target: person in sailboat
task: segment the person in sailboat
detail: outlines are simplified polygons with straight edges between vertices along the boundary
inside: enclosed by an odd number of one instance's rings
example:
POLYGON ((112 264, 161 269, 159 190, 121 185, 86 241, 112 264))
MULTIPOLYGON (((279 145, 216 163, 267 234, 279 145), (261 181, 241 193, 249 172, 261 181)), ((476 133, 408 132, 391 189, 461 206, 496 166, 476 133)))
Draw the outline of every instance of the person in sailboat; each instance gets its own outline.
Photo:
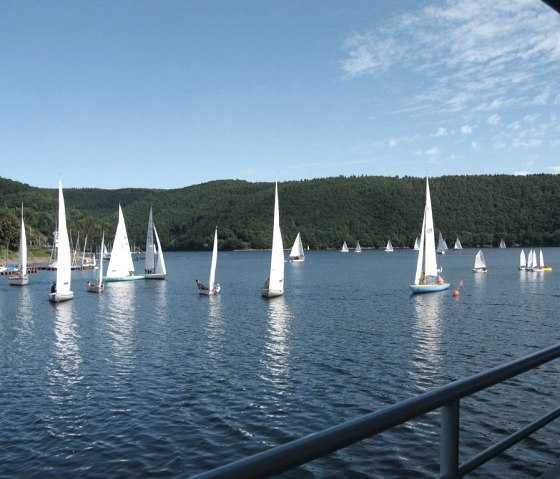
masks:
POLYGON ((54 281, 51 287, 51 293, 56 293, 56 281, 54 281))
POLYGON ((270 278, 268 277, 265 281, 264 285, 264 289, 269 289, 269 284, 270 278))
POLYGON ((209 288, 205 285, 198 281, 200 280, 196 279, 195 281, 198 289, 204 290, 208 290, 209 288))

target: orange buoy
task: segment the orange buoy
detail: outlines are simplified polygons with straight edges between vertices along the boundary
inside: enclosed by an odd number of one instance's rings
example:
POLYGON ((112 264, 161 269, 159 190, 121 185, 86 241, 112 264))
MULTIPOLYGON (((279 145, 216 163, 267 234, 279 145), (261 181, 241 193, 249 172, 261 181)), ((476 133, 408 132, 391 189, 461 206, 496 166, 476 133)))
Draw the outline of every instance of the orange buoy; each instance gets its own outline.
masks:
POLYGON ((453 294, 453 297, 458 297, 460 294, 458 290, 454 290, 452 294, 453 294))

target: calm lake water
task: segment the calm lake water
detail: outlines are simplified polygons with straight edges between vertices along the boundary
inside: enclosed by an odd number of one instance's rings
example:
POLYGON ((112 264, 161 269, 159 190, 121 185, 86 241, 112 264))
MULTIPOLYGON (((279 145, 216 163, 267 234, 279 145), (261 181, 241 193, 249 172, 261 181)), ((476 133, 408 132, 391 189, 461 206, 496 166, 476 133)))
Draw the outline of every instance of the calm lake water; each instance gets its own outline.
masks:
MULTIPOLYGON (((412 251, 347 253, 310 251, 304 264, 286 264, 286 296, 268 301, 260 296, 260 288, 269 271, 270 252, 226 252, 219 254, 217 278, 222 284, 222 294, 206 298, 196 294, 195 279, 207 282, 211 253, 167 253, 168 280, 108 284, 103 296, 85 292, 91 272, 73 272, 74 301, 53 305, 46 300, 54 272, 32 274, 28 288, 9 287, 6 277, 0 277, 0 477, 43 478, 186 477, 390 405, 446 383, 488 369, 558 342, 558 312, 560 308, 560 248, 544 248, 545 261, 556 269, 549 273, 527 273, 518 271, 519 249, 484 249, 489 273, 472 274, 476 249, 437 257, 454 289, 462 278, 465 284, 459 299, 450 292, 411 297, 408 286, 414 275, 417 254, 412 251)), ((352 477, 365 478, 433 477, 439 472, 439 415, 433 414, 282 476, 302 478, 352 477)), ((468 458, 556 406, 558 365, 554 363, 464 401, 461 411, 461 460, 468 458)), ((558 461, 560 424, 552 424, 472 476, 481 478, 532 477, 558 461)))

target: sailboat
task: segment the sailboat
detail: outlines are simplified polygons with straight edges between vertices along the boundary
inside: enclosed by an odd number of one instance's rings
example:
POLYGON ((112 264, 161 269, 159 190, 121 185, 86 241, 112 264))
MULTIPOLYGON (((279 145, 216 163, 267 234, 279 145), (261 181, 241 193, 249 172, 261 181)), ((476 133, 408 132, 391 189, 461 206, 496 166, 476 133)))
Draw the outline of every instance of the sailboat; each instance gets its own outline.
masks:
POLYGON ((274 208, 273 231, 272 248, 270 269, 270 273, 261 291, 263 296, 268 297, 274 297, 284 295, 284 258, 283 245, 280 226, 279 215, 278 190, 276 182, 275 187, 275 199, 274 208))
POLYGON ((56 279, 52 286, 49 298, 50 302, 60 302, 70 300, 75 296, 71 288, 71 252, 66 222, 65 206, 61 180, 59 180, 58 191, 59 200, 58 219, 57 256, 57 262, 56 279))
POLYGON ((137 280, 144 279, 144 276, 135 275, 127 233, 124 217, 122 211, 121 205, 119 203, 118 222, 108 267, 106 275, 103 279, 107 282, 124 281, 137 280))
POLYGON ((505 239, 501 239, 499 246, 499 248, 506 248, 506 244, 504 240, 505 239))
POLYGON ((355 253, 361 253, 362 251, 362 250, 361 246, 359 242, 357 242, 355 249, 355 253))
POLYGON ((150 208, 147 233, 146 245, 144 279, 166 279, 166 268, 160 241, 152 216, 152 208, 150 208), (156 242, 154 245, 154 235, 156 242), (155 259, 157 254, 157 262, 155 259))
POLYGON ((457 236, 454 246, 454 250, 462 250, 463 248, 460 240, 457 236))
POLYGON ((409 285, 413 294, 435 292, 445 290, 449 288, 450 284, 445 282, 438 274, 435 244, 435 240, 433 219, 428 178, 426 178, 426 192, 425 205, 419 249, 416 271, 413 285, 409 285))
POLYGON ((211 265, 208 286, 205 285, 196 280, 196 282, 199 294, 210 295, 216 294, 220 292, 221 288, 220 284, 215 282, 215 277, 217 262, 218 242, 217 231, 217 227, 216 225, 213 247, 211 265))
POLYGON ((528 263, 527 267, 530 271, 537 272, 552 271, 552 267, 545 265, 544 261, 544 257, 542 249, 540 249, 538 259, 536 253, 533 249, 532 254, 532 263, 530 268, 528 263))
POLYGON ((437 253, 440 254, 444 255, 448 249, 447 243, 446 242, 443 237, 441 231, 439 234, 437 249, 437 253))
POLYGON ((102 254, 104 247, 104 234, 103 234, 101 243, 100 248, 100 259, 96 281, 96 283, 88 282, 87 291, 91 292, 100 293, 104 291, 103 274, 103 254, 102 254))
POLYGON ((289 258, 290 262, 300 263, 305 260, 305 256, 302 242, 300 232, 298 232, 290 253, 289 258))
POLYGON ((344 241, 343 245, 340 251, 340 252, 344 253, 348 253, 349 251, 349 249, 347 245, 346 241, 344 241))
POLYGON ((485 258, 483 253, 480 249, 477 254, 476 254, 474 267, 472 271, 475 272, 481 272, 485 273, 487 272, 487 268, 485 258))
POLYGON ((525 253, 523 249, 522 249, 520 253, 519 260, 519 269, 522 270, 526 270, 527 268, 527 263, 525 253))
POLYGON ((413 249, 416 251, 418 251, 420 248, 420 244, 419 239, 420 238, 416 237, 413 249))
POLYGON ((29 281, 27 270, 27 244, 25 228, 23 216, 23 205, 22 203, 21 216, 21 221, 20 238, 19 251, 18 272, 10 276, 8 281, 10 285, 27 285, 29 281))
POLYGON ((393 252, 393 247, 390 239, 387 243, 385 250, 387 252, 393 252))

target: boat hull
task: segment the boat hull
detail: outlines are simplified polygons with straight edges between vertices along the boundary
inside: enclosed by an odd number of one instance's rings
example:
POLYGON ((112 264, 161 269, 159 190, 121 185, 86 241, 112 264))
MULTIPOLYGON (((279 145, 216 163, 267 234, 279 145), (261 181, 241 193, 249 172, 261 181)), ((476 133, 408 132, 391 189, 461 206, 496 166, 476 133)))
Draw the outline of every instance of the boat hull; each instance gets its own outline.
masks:
POLYGON ((96 293, 100 293, 104 292, 105 289, 104 286, 92 285, 88 285, 87 287, 87 291, 89 292, 96 293))
POLYGON ((49 301, 56 303, 61 302, 67 301, 73 299, 74 295, 73 291, 68 291, 70 292, 63 293, 59 293, 57 292, 53 293, 49 293, 49 301))
POLYGON ((471 270, 475 273, 486 273, 487 271, 487 269, 485 268, 474 268, 471 270))
POLYGON ((27 285, 29 282, 29 277, 26 275, 22 275, 24 276, 17 274, 19 275, 13 275, 8 278, 8 281, 9 285, 20 286, 27 285))
POLYGON ((451 285, 448 283, 444 283, 442 284, 424 284, 410 285, 413 294, 420 294, 436 292, 447 290, 451 285))
POLYGON ((161 274, 146 274, 144 275, 144 279, 159 280, 165 280, 167 275, 163 273, 161 274))
POLYGON ((269 298, 281 296, 284 294, 284 290, 274 289, 268 289, 262 288, 261 290, 262 296, 269 298))
POLYGON ((289 261, 291 263, 300 263, 304 262, 305 259, 303 258, 294 259, 290 258, 289 261))
POLYGON ((217 294, 221 291, 218 289, 219 290, 212 289, 199 289, 198 292, 199 294, 208 296, 217 294))
POLYGON ((134 281, 141 280, 145 279, 145 276, 133 275, 129 275, 131 276, 113 277, 103 277, 103 281, 108 282, 113 282, 130 281, 134 281))

